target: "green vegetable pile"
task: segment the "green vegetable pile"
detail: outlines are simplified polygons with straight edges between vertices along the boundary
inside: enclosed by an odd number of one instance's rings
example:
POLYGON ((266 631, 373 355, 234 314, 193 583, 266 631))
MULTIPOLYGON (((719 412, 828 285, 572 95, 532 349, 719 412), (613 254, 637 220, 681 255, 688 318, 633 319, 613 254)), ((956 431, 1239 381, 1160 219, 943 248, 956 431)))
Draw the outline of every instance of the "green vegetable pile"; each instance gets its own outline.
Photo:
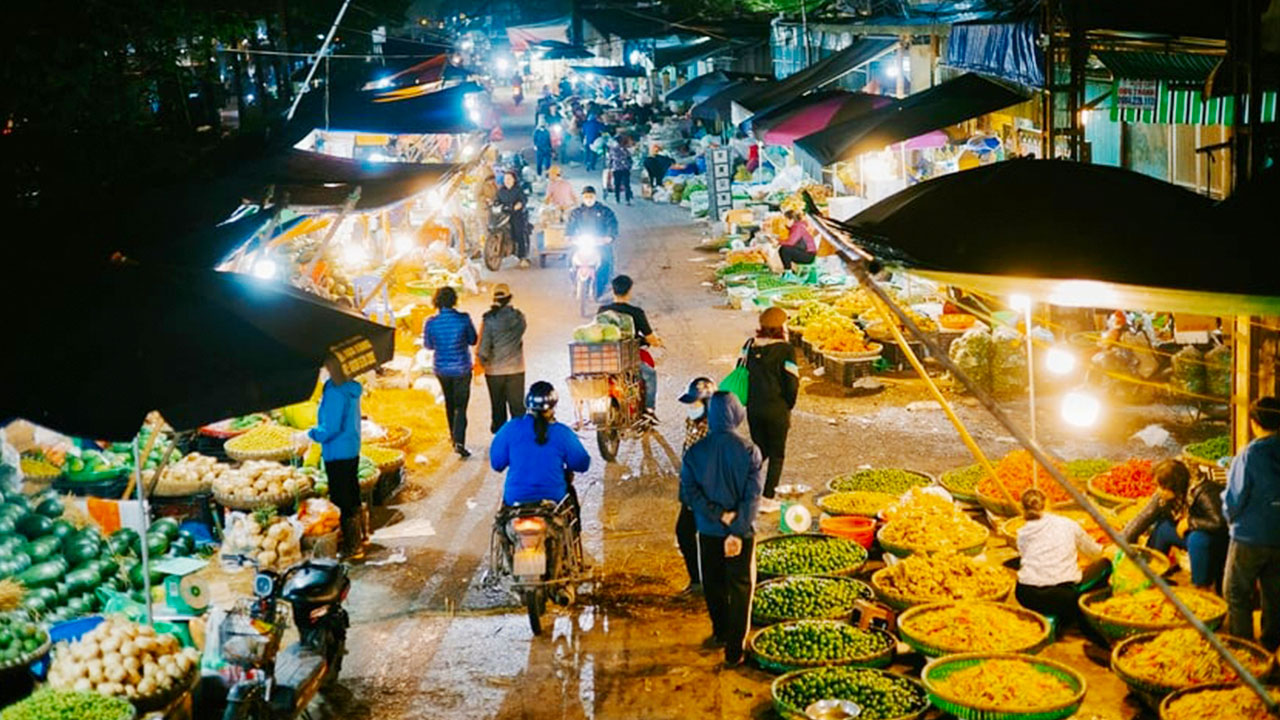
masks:
POLYGON ((761 543, 757 549, 757 560, 759 572, 771 575, 814 575, 831 574, 854 570, 867 560, 867 551, 857 542, 841 538, 806 535, 796 535, 761 543))
POLYGON ((758 291, 764 291, 786 286, 792 284, 788 281, 783 279, 781 276, 769 274, 770 275, 760 275, 755 278, 755 286, 758 291))
POLYGON ((778 689, 779 699, 801 711, 814 702, 825 699, 840 699, 852 701, 861 708, 860 720, 886 720, 919 712, 927 706, 927 699, 923 691, 908 679, 878 670, 837 667, 824 667, 802 673, 778 689))
POLYGON ((862 470, 833 479, 829 486, 832 491, 869 491, 886 493, 897 496, 902 494, 914 487, 924 487, 930 485, 930 480, 926 477, 902 469, 884 468, 862 470))
POLYGON ((1079 459, 1070 461, 1066 463, 1067 474, 1069 478, 1078 479, 1087 479, 1106 471, 1113 467, 1116 464, 1104 458, 1096 458, 1092 459, 1079 459))
POLYGON ((832 622, 799 622, 769 627, 762 631, 753 642, 758 651, 770 657, 816 663, 821 662, 835 662, 863 658, 881 653, 891 646, 890 638, 882 633, 861 629, 848 624, 832 622))
POLYGON ((754 617, 761 619, 788 620, 833 618, 851 613, 858 599, 871 599, 875 593, 864 583, 833 578, 811 577, 791 577, 778 582, 773 582, 761 585, 754 598, 752 605, 754 617))
POLYGON ((95 692, 75 692, 44 689, 0 712, 0 720, 127 720, 134 717, 133 705, 125 699, 101 695, 95 692))
POLYGON ((986 477, 986 472, 978 463, 961 468, 951 470, 945 473, 942 478, 944 487, 968 493, 976 493, 976 484, 986 477))
POLYGON ((789 319, 788 325, 797 328, 801 328, 805 326, 814 319, 825 316, 834 312, 833 308, 829 305, 820 301, 812 300, 801 305, 797 312, 789 319))
POLYGON ((1186 451, 1189 455, 1212 462, 1216 462, 1222 458, 1231 455, 1231 444, 1229 436, 1223 435, 1200 442, 1191 444, 1186 447, 1186 451))
POLYGON ((0 616, 0 665, 7 665, 33 653, 41 647, 48 639, 47 632, 20 613, 6 613, 0 616))
POLYGON ((770 273, 768 265, 759 263, 734 263, 718 269, 716 272, 717 276, 724 277, 731 275, 743 274, 770 273))

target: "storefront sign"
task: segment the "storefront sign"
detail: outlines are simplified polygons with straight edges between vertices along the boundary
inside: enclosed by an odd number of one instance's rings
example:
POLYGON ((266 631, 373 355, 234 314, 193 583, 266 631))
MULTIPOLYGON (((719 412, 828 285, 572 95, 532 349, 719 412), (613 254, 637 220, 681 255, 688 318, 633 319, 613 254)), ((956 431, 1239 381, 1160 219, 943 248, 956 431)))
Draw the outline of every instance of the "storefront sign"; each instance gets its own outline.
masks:
POLYGON ((1122 78, 1117 82, 1116 93, 1118 108, 1152 109, 1156 108, 1159 92, 1159 85, 1157 80, 1126 79, 1122 78))
POLYGON ((707 154, 709 209, 708 217, 716 220, 720 220, 724 212, 732 209, 732 180, 729 149, 725 148, 712 148, 707 154))
POLYGON ((339 362, 344 376, 349 379, 375 367, 377 363, 374 348, 370 340, 362 336, 357 336, 330 347, 330 351, 339 362))

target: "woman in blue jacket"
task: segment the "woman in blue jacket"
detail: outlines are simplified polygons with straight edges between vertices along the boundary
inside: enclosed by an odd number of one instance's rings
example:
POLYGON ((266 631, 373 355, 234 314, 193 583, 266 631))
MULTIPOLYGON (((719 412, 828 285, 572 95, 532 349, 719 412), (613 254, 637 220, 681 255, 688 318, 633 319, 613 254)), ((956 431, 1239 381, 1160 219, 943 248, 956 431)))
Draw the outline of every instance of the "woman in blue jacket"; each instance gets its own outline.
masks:
POLYGON ((358 466, 361 443, 361 420, 360 399, 363 389, 359 382, 344 377, 339 361, 331 358, 324 365, 330 376, 324 383, 317 418, 317 425, 309 430, 307 435, 310 440, 320 443, 329 485, 330 498, 339 508, 341 515, 342 554, 349 559, 360 556, 363 537, 363 512, 358 480, 358 466))
POLYGON ((494 437, 490 450, 491 467, 496 471, 507 471, 502 503, 508 506, 545 500, 558 502, 568 496, 576 507, 576 495, 566 473, 580 473, 589 470, 590 457, 576 434, 566 425, 555 421, 554 412, 558 397, 554 387, 546 381, 538 381, 532 385, 525 399, 526 415, 507 421, 494 437))

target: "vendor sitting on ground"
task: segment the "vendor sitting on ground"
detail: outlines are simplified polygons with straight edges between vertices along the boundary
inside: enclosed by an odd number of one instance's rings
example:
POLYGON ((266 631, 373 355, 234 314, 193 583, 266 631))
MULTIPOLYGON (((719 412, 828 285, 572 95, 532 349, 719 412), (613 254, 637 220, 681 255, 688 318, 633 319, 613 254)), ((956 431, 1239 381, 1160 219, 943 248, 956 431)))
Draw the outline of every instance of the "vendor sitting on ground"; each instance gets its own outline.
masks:
POLYGON ((789 223, 788 236, 787 241, 779 246, 779 254, 785 269, 790 270, 793 264, 811 264, 816 258, 817 246, 816 241, 804 218, 796 210, 786 210, 785 216, 789 223))
POLYGON ((1070 625, 1077 617, 1078 588, 1099 578, 1109 569, 1109 561, 1102 557, 1102 548, 1087 533, 1081 525, 1068 518, 1046 512, 1046 497, 1043 491, 1030 487, 1020 496, 1027 522, 1017 531, 1016 544, 1020 558, 1015 596, 1024 608, 1057 618, 1059 628, 1070 625), (1081 553, 1093 562, 1082 571, 1079 562, 1081 553))

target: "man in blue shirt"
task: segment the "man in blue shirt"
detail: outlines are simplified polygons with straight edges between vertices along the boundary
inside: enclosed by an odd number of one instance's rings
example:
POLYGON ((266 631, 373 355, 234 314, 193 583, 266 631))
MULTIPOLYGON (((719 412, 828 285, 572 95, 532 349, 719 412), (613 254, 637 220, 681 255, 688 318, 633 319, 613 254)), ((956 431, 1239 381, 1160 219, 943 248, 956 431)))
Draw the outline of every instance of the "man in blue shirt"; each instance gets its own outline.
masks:
POLYGON ((1229 632, 1238 637, 1253 640, 1253 601, 1255 585, 1260 586, 1262 618, 1260 643, 1273 653, 1280 645, 1280 435, 1280 399, 1268 396, 1256 400, 1250 408, 1251 427, 1257 437, 1240 452, 1231 464, 1227 489, 1223 493, 1224 509, 1229 525, 1231 539, 1228 552, 1224 591, 1229 608, 1229 632))
POLYGON ((452 287, 446 286, 437 290, 433 301, 438 313, 425 321, 423 333, 423 347, 434 352, 433 365, 435 374, 441 384, 449 430, 455 451, 463 459, 471 456, 465 445, 465 439, 472 372, 472 358, 470 348, 477 343, 477 333, 469 315, 456 310, 457 294, 452 287))

